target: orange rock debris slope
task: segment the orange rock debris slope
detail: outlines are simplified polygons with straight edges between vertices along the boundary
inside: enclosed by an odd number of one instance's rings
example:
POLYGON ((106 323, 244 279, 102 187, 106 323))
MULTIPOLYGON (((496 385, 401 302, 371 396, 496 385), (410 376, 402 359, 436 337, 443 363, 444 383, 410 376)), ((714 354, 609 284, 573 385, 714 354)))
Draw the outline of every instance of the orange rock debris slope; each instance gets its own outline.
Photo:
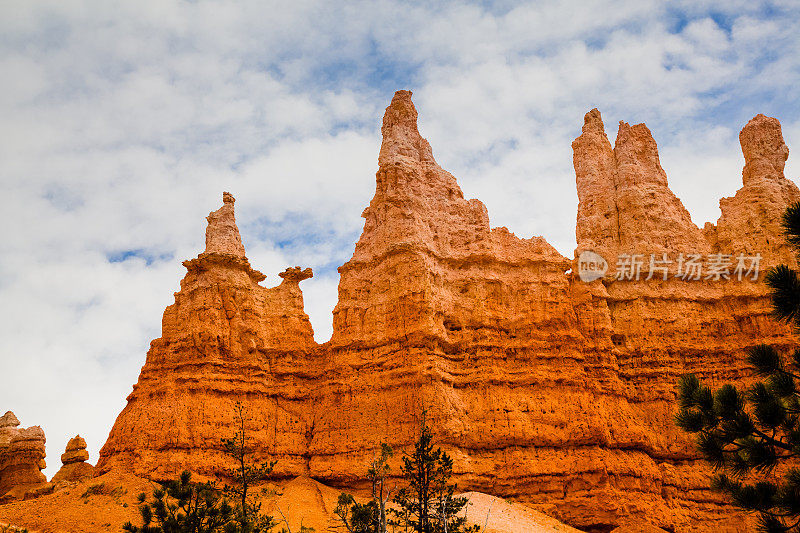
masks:
POLYGON ((364 211, 365 225, 352 258, 342 266, 332 340, 320 346, 314 342, 299 283, 312 273, 299 267, 285 271, 281 285, 267 289, 258 284, 266 277, 249 265, 234 219, 234 198, 226 192, 223 207, 209 216, 205 252, 184 264, 188 271, 163 318, 162 337, 153 341, 139 379, 101 452, 98 473, 126 470, 151 480, 171 476, 186 467, 204 476, 217 476, 228 463, 220 439, 235 433, 232 401, 243 400, 249 416, 248 427, 260 455, 277 459, 277 477, 309 476, 335 487, 364 488, 365 466, 381 441, 405 450, 418 430, 420 409, 425 406, 437 440, 453 456, 459 487, 530 504, 577 528, 607 531, 633 518, 673 531, 736 531, 746 520, 709 489, 709 472, 690 442, 673 424, 675 385, 681 373, 694 372, 714 384, 752 377, 742 358, 743 349, 763 341, 786 348, 797 344, 789 329, 772 321, 765 285, 737 267, 737 261, 761 255, 761 268, 794 259, 780 235, 779 218, 787 203, 800 199, 797 187, 782 175, 787 152, 777 120, 759 115, 744 127, 740 138, 746 161, 742 187, 733 198, 722 199, 719 224, 698 228, 670 189, 652 135, 646 126, 621 123, 614 148, 609 143, 599 111, 591 110, 573 147, 579 201, 575 260, 563 257, 540 236, 522 240, 503 228, 492 228, 483 203, 465 199, 454 177, 435 162, 430 145, 417 131, 417 114, 409 91, 398 91, 385 112, 374 199, 364 211), (692 254, 731 262, 727 275, 684 279, 692 254), (606 277, 592 282, 580 281, 578 256, 586 250, 602 255, 609 263, 606 277), (622 256, 645 262, 638 280, 616 261, 622 256), (647 276, 651 254, 662 268, 647 276))
MULTIPOLYGON (((121 531, 121 525, 128 521, 140 526, 141 520, 137 495, 143 492, 149 496, 158 485, 150 481, 123 472, 110 472, 98 477, 68 484, 52 493, 33 500, 17 501, 0 506, 0 533, 28 531, 32 533, 108 533, 121 531), (17 528, 4 529, 9 523, 17 528)), ((262 504, 261 511, 275 518, 279 525, 272 530, 276 532, 284 529, 296 532, 303 526, 319 533, 327 531, 340 531, 345 530, 335 513, 339 492, 304 475, 285 483, 280 484, 268 483, 251 488, 255 500, 262 504)), ((499 498, 479 493, 470 493, 462 495, 468 498, 466 516, 469 523, 481 526, 483 533, 570 533, 579 531, 519 503, 511 503, 499 498)))

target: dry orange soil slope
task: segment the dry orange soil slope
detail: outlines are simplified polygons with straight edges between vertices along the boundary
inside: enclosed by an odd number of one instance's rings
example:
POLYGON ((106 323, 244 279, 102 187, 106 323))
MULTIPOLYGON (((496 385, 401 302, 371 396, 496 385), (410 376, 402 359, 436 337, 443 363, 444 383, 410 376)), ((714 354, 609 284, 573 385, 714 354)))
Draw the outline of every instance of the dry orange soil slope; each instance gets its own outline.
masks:
MULTIPOLYGON (((436 163, 429 143, 420 136, 410 91, 398 91, 384 114, 375 196, 363 212, 365 226, 351 259, 342 266, 332 340, 316 344, 303 304, 300 282, 312 275, 309 269, 289 268, 274 289, 259 284, 267 277, 249 265, 235 221, 233 196, 224 194, 223 206, 208 217, 205 252, 184 264, 188 270, 173 304, 164 311, 161 337, 153 341, 139 377, 102 450, 96 473, 162 479, 187 468, 201 475, 216 476, 228 463, 219 439, 234 434, 234 400, 244 401, 249 415, 248 427, 260 456, 277 459, 276 479, 311 478, 338 489, 364 490, 365 467, 382 441, 404 451, 415 438, 424 404, 437 441, 454 459, 458 487, 531 506, 575 527, 599 532, 647 523, 672 531, 738 531, 747 521, 709 489, 709 472, 687 437, 673 425, 675 385, 680 375, 691 371, 713 384, 752 379, 741 352, 762 341, 787 349, 798 344, 790 329, 771 320, 768 294, 761 279, 735 275, 736 257, 760 257, 760 268, 795 261, 781 234, 779 220, 785 205, 800 198, 800 190, 782 174, 788 153, 777 119, 757 115, 739 135, 746 162, 739 192, 720 201, 721 219, 698 229, 670 188, 648 127, 621 123, 612 148, 598 110, 587 112, 580 136, 573 143, 578 205, 575 258, 565 258, 541 237, 519 238, 504 228, 492 228, 484 204, 464 198, 455 178, 436 163), (677 258, 700 253, 708 269, 715 254, 732 257, 729 275, 689 280, 678 277, 687 266, 677 258), (586 250, 603 256, 610 265, 605 277, 588 282, 580 280, 578 258, 586 250), (616 279, 619 254, 646 258, 640 279, 616 279), (647 277, 649 256, 672 260, 647 277)), ((10 514, 0 507, 0 520, 10 514)))
MULTIPOLYGON (((97 478, 65 486, 48 495, 32 500, 19 501, 0 506, 0 533, 5 533, 2 526, 11 524, 28 529, 30 533, 98 533, 119 532, 123 523, 129 520, 140 525, 137 496, 141 492, 150 493, 156 485, 150 481, 127 474, 108 473, 97 478)), ((308 477, 302 476, 281 484, 269 483, 256 487, 254 491, 262 505, 262 510, 271 515, 279 522, 275 532, 287 527, 297 533, 303 525, 318 533, 343 530, 334 513, 340 491, 324 485, 308 477)), ((467 493, 469 500, 466 513, 469 522, 480 526, 484 533, 567 533, 579 531, 527 506, 480 493, 467 493)))

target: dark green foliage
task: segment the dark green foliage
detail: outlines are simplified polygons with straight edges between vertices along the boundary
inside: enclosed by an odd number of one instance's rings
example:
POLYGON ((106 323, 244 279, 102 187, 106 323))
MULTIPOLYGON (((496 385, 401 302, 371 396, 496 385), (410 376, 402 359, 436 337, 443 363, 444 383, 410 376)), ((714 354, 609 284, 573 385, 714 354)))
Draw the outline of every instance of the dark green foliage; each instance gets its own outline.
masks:
POLYGON ((350 533, 380 533, 380 516, 378 503, 373 499, 364 504, 357 503, 351 495, 343 493, 339 496, 336 507, 334 512, 337 516, 345 529, 350 533))
POLYGON ((788 207, 782 218, 782 224, 787 236, 787 240, 796 250, 800 250, 800 202, 796 202, 788 207))
POLYGON ((766 283, 772 290, 772 302, 775 315, 780 319, 791 323, 796 326, 800 326, 800 278, 798 278, 797 272, 785 265, 779 265, 768 272, 766 276, 766 283))
POLYGON ((258 463, 252 459, 253 451, 249 444, 246 426, 246 414, 242 403, 237 401, 234 406, 235 410, 235 420, 238 426, 237 431, 233 438, 221 440, 226 453, 234 459, 236 467, 226 473, 233 481, 233 485, 225 485, 224 492, 237 501, 236 511, 237 533, 267 533, 276 525, 274 518, 260 514, 261 504, 253 501, 252 497, 248 495, 253 485, 267 478, 271 473, 277 461, 258 463))
POLYGON ((387 529, 386 504, 392 491, 385 487, 386 478, 390 470, 388 460, 393 454, 393 449, 388 445, 382 442, 380 454, 371 463, 367 471, 367 476, 371 482, 371 491, 372 499, 365 504, 357 503, 350 494, 343 494, 339 496, 335 513, 346 530, 350 533, 386 533, 387 529))
MULTIPOLYGON (((718 474, 712 479, 712 488, 728 495, 735 505, 745 510, 760 513, 760 530, 770 532, 800 532, 800 469, 793 467, 800 452, 800 393, 795 385, 800 375, 800 350, 783 357, 773 346, 759 345, 747 350, 747 360, 762 379, 747 390, 740 390, 732 385, 725 385, 714 393, 691 374, 684 376, 679 385, 679 409, 675 421, 685 431, 697 434, 697 448, 718 474)), ((797 272, 783 264, 767 272, 766 281, 772 292, 773 315, 800 328, 800 279, 797 272)), ((800 201, 790 206, 782 219, 789 242, 800 252, 800 201)))
POLYGON ((390 511, 393 516, 389 523, 406 531, 410 530, 417 533, 471 533, 480 530, 477 526, 466 527, 466 517, 457 515, 467 503, 467 498, 453 496, 457 485, 449 483, 452 473, 453 463, 451 458, 438 447, 434 449, 432 433, 427 424, 425 411, 423 409, 420 432, 412 454, 406 454, 402 459, 401 473, 409 485, 400 489, 393 499, 398 508, 390 511))
POLYGON ((236 527, 232 520, 235 511, 221 495, 214 483, 191 483, 191 473, 184 471, 177 480, 172 480, 162 484, 161 488, 154 490, 151 501, 146 502, 147 497, 145 493, 139 494, 140 511, 142 518, 142 527, 133 526, 130 522, 123 525, 123 531, 131 533, 208 533, 215 532, 236 533, 236 527))

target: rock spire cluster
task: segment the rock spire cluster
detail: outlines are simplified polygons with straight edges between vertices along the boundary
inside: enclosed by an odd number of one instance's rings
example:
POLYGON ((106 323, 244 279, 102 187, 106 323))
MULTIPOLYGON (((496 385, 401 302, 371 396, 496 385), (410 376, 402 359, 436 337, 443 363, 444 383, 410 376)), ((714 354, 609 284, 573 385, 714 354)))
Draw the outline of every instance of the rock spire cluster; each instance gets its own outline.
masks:
POLYGON ((455 477, 461 487, 519 500, 540 508, 575 527, 610 530, 624 522, 643 520, 671 531, 733 531, 748 527, 748 522, 709 488, 709 474, 690 438, 674 427, 675 385, 681 373, 692 372, 715 383, 753 378, 741 355, 744 348, 763 341, 788 350, 799 346, 789 327, 772 321, 767 288, 749 277, 681 279, 678 258, 692 253, 707 259, 714 254, 760 256, 764 265, 795 260, 783 243, 779 219, 787 204, 800 199, 799 189, 782 175, 787 152, 777 120, 758 115, 743 129, 740 138, 746 161, 741 190, 722 201, 719 222, 698 228, 669 186, 653 136, 646 126, 621 123, 612 148, 598 110, 591 110, 573 147, 578 199, 576 258, 563 257, 541 237, 519 238, 504 228, 491 228, 486 208, 480 201, 465 199, 455 178, 436 163, 429 143, 420 136, 411 91, 398 91, 385 111, 374 198, 363 212, 364 228, 351 259, 342 266, 331 342, 315 344, 299 284, 313 272, 295 266, 279 274, 283 281, 270 289, 259 285, 267 277, 250 266, 235 222, 233 197, 225 192, 222 207, 209 215, 205 252, 183 264, 188 268, 174 303, 164 311, 161 337, 153 341, 139 377, 100 454, 98 473, 125 469, 154 480, 188 469, 213 476, 229 466, 220 439, 235 434, 233 402, 245 401, 248 429, 259 458, 277 459, 276 477, 308 476, 339 487, 363 482, 364 466, 382 441, 402 451, 414 441, 423 405, 438 442, 453 457, 455 477), (620 253, 671 258, 663 276, 618 278, 614 265, 620 253), (580 256, 585 250, 601 255, 612 265, 605 277, 587 282, 580 279, 580 256))

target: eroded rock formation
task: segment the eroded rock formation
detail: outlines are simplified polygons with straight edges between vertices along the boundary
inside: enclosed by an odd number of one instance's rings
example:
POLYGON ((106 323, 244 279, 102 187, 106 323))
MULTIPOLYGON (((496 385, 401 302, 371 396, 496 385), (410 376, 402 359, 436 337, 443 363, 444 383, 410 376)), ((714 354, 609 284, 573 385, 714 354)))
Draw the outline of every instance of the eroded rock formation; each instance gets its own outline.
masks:
POLYGON ((785 178, 783 170, 789 151, 783 140, 780 124, 777 119, 758 114, 741 131, 739 137, 745 160, 742 176, 743 186, 732 198, 720 199, 721 216, 716 226, 708 224, 705 229, 716 249, 725 250, 738 249, 751 254, 759 253, 765 256, 766 265, 789 264, 795 260, 794 253, 782 236, 779 218, 774 213, 781 213, 785 206, 800 197, 797 186, 785 178))
POLYGON ((94 476, 94 467, 88 463, 89 455, 87 450, 85 440, 79 435, 75 435, 68 443, 64 452, 61 456, 62 466, 52 479, 51 483, 57 484, 67 482, 78 482, 94 476))
POLYGON ((47 479, 41 471, 46 467, 45 460, 45 433, 38 425, 27 428, 19 428, 20 423, 12 411, 8 411, 0 419, 0 499, 5 500, 25 497, 26 493, 34 493, 41 490, 47 486, 47 479))
POLYGON ((223 196, 223 207, 209 215, 205 251, 196 258, 182 263, 188 269, 174 303, 165 310, 162 322, 162 336, 152 342, 138 381, 128 398, 128 404, 118 418, 101 452, 97 467, 102 473, 117 467, 155 478, 170 476, 189 464, 196 472, 214 474, 226 463, 220 439, 234 435, 232 400, 244 400, 257 445, 266 452, 277 455, 284 472, 304 471, 307 426, 300 407, 309 404, 310 392, 306 378, 313 359, 312 350, 316 347, 310 322, 303 309, 303 300, 299 282, 312 276, 311 269, 290 268, 282 274, 283 282, 274 288, 264 288, 258 284, 267 277, 252 268, 246 257, 235 221, 233 196, 226 192, 223 196))
POLYGON ((382 440, 401 450, 413 441, 423 406, 442 446, 453 456, 459 487, 527 502, 578 528, 608 530, 630 519, 643 519, 671 531, 736 531, 745 521, 708 488, 708 468, 700 462, 691 441, 673 425, 675 385, 681 373, 692 371, 713 382, 751 379, 741 354, 746 347, 765 341, 787 349, 798 344, 787 327, 773 322, 764 284, 736 271, 736 258, 761 254, 762 266, 794 259, 783 244, 778 221, 786 204, 800 198, 797 188, 782 175, 786 152, 777 121, 759 115, 743 129, 741 139, 746 161, 742 189, 731 199, 723 199, 719 223, 699 229, 668 185, 652 135, 645 126, 622 123, 612 149, 598 111, 591 110, 573 147, 579 201, 575 260, 563 257, 540 236, 522 240, 503 228, 492 228, 482 202, 465 199, 454 177, 437 165, 430 146, 417 131, 417 114, 408 91, 398 91, 385 112, 374 199, 364 211, 365 225, 352 258, 342 267, 332 340, 322 346, 314 343, 298 283, 312 273, 299 267, 287 269, 279 286, 268 289, 257 284, 266 278, 249 265, 234 221, 233 198, 225 193, 223 207, 209 216, 206 251, 184 264, 188 271, 163 318, 162 337, 153 341, 138 381, 101 452, 98 470, 127 469, 154 479, 188 469, 215 476, 226 462, 219 440, 234 434, 232 401, 245 401, 250 434, 260 454, 277 459, 276 476, 308 475, 331 484, 359 488, 368 459, 382 440), (579 256, 586 250, 603 256, 611 267, 604 278, 581 282, 579 256), (714 253, 730 262, 727 272, 686 276, 688 258, 698 256, 707 264, 714 253), (619 255, 641 258, 641 276, 620 276, 619 255), (648 276, 650 257, 661 259, 657 275, 648 276))

